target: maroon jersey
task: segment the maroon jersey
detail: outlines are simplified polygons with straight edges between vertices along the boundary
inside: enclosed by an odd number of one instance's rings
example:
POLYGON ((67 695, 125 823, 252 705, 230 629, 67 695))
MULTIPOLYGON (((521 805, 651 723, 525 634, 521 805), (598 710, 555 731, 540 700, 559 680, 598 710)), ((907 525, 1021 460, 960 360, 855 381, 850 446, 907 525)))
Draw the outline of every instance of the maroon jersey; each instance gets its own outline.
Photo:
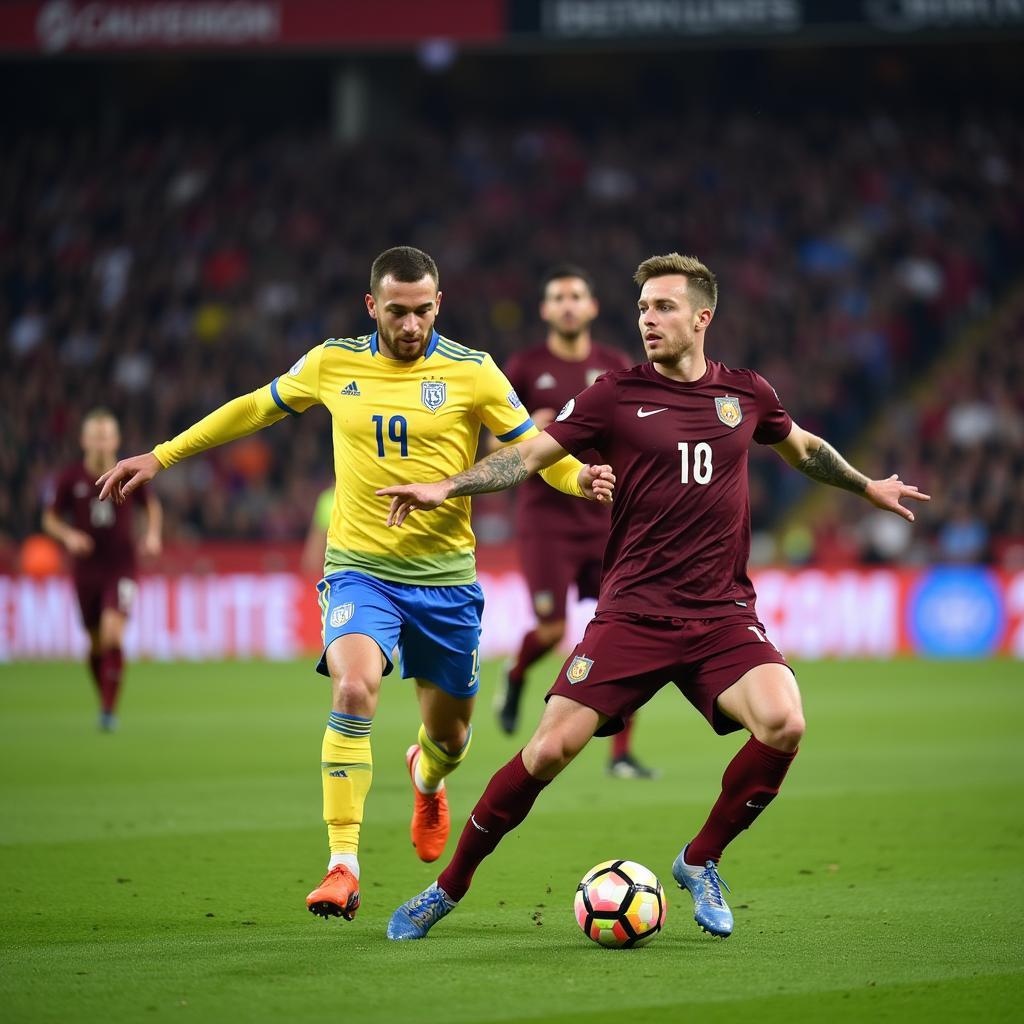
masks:
MULTIPOLYGON (((562 359, 552 353, 544 343, 514 354, 505 367, 506 375, 529 413, 548 407, 556 412, 571 399, 592 385, 606 371, 629 368, 630 361, 618 350, 594 344, 586 359, 574 362, 562 359)), ((585 502, 555 490, 538 477, 529 479, 518 489, 517 510, 517 530, 521 536, 536 530, 538 523, 543 523, 545 534, 579 535, 582 531, 606 535, 609 524, 609 508, 594 502, 585 502)), ((577 456, 584 462, 595 462, 599 453, 584 451, 577 456)))
POLYGON ((793 423, 768 381, 748 369, 734 370, 710 359, 704 377, 688 384, 667 379, 649 363, 608 374, 566 406, 548 430, 554 440, 574 454, 595 447, 613 467, 617 478, 610 536, 606 550, 598 611, 622 611, 658 616, 713 618, 733 614, 740 608, 753 609, 755 594, 747 572, 750 536, 747 462, 750 443, 775 444, 787 438, 793 423))
POLYGON ((118 505, 111 500, 101 502, 98 497, 100 488, 95 484, 95 475, 88 471, 82 462, 66 467, 57 479, 51 508, 75 528, 88 534, 93 539, 94 549, 88 556, 73 558, 73 569, 75 576, 134 576, 136 562, 133 523, 135 514, 146 502, 146 489, 144 485, 129 494, 124 504, 118 505))

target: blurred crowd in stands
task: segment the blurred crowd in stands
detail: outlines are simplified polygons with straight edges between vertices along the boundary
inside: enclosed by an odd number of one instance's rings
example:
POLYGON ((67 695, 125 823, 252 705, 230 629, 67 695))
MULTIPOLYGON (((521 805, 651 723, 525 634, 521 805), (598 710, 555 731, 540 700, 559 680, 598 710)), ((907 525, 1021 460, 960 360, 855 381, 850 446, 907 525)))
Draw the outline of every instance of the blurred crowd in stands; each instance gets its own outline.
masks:
MULTIPOLYGON (((445 300, 438 325, 443 334, 502 359, 544 336, 536 313, 538 278, 549 265, 572 259, 594 272, 602 308, 594 336, 641 359, 632 271, 646 255, 674 250, 696 253, 720 276, 720 304, 707 340, 710 356, 754 368, 771 380, 794 417, 876 471, 895 471, 937 495, 913 539, 891 524, 878 527, 863 505, 845 497, 812 523, 813 544, 870 558, 993 559, 1024 530, 1024 361, 1020 304, 980 332, 1024 266, 1024 123, 1017 114, 978 109, 961 113, 873 114, 836 123, 818 116, 680 115, 680 125, 641 120, 590 131, 552 123, 488 124, 456 121, 444 130, 423 127, 346 146, 309 134, 90 133, 16 138, 0 164, 0 341, 5 369, 0 418, 0 532, 14 541, 36 530, 48 479, 76 454, 79 419, 93 405, 109 406, 121 419, 125 454, 148 450, 225 400, 264 384, 322 338, 370 333, 363 302, 370 261, 383 248, 407 242, 428 250, 439 264, 445 300), (856 448, 864 437, 882 438, 866 451, 856 448), (974 344, 953 363, 950 348, 974 344)), ((317 409, 158 477, 169 538, 298 538, 304 534, 318 491, 332 480, 328 416, 317 409)), ((804 498, 808 483, 767 451, 752 457, 752 516, 762 559, 778 555, 765 539, 804 498)), ((509 497, 481 498, 475 515, 482 543, 507 540, 509 497)))

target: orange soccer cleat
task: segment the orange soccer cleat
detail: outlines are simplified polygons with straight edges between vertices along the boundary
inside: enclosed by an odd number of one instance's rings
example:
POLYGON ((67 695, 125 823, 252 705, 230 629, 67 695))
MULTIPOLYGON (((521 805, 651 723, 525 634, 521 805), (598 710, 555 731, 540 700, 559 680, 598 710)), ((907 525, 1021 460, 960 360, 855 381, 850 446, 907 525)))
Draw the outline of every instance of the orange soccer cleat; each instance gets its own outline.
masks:
POLYGON ((357 878, 346 866, 339 864, 329 870, 320 885, 307 896, 306 901, 309 911, 324 918, 340 916, 350 922, 361 904, 357 878))
POLYGON ((410 829, 412 843, 420 859, 428 863, 437 860, 443 852, 450 832, 450 816, 446 793, 443 787, 434 794, 422 794, 415 783, 415 768, 421 752, 419 745, 415 744, 407 749, 406 760, 412 782, 414 794, 414 806, 410 829))

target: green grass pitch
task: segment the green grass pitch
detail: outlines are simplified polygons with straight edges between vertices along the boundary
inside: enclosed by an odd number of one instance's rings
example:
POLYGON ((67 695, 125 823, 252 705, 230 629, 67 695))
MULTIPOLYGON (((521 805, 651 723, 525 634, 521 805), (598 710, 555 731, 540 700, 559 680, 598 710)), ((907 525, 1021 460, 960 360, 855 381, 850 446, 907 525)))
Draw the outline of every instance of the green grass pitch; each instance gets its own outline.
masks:
MULTIPOLYGON (((611 780, 605 774, 606 741, 596 741, 542 797, 530 819, 484 864, 465 903, 422 943, 390 944, 383 935, 390 910, 434 879, 437 867, 416 860, 406 831, 411 800, 402 754, 415 735, 415 706, 410 684, 387 680, 374 727, 376 773, 362 839, 363 907, 354 923, 322 922, 306 912, 303 897, 321 877, 327 853, 319 806, 319 747, 329 694, 309 663, 130 665, 118 734, 96 733, 91 688, 78 664, 10 665, 0 668, 0 1011, 5 1021, 240 1021, 462 1022, 869 1021, 1019 1020, 1024 992, 1024 814, 1024 669, 1018 662, 930 663, 810 663, 799 670, 810 730, 781 797, 723 861, 737 930, 725 943, 701 934, 692 921, 689 898, 671 886, 666 931, 644 950, 606 951, 586 941, 573 921, 572 898, 580 874, 599 860, 626 856, 650 866, 670 886, 672 857, 701 822, 739 737, 717 738, 674 690, 662 692, 638 720, 636 750, 662 772, 655 782, 611 780)), ((455 837, 486 780, 517 748, 495 728, 490 706, 499 668, 486 666, 472 756, 450 783, 455 837)), ((525 725, 537 717, 550 663, 533 675, 525 725)))

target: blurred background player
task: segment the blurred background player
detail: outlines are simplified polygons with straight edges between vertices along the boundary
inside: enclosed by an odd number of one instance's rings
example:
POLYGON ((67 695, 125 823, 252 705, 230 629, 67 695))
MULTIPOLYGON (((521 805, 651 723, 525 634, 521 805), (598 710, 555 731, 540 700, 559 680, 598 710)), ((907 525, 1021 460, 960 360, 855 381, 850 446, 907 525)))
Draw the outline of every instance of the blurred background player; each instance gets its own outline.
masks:
MULTIPOLYGON (((104 478, 102 496, 118 499, 178 461, 322 405, 332 414, 335 482, 323 578, 318 584, 323 650, 316 670, 332 680, 332 704, 321 748, 322 805, 331 850, 327 873, 305 902, 315 915, 352 920, 360 905, 359 845, 364 808, 374 773, 370 737, 383 677, 392 673, 392 649, 399 647, 402 677, 415 679, 421 722, 417 740, 405 753, 415 801, 409 835, 419 858, 427 863, 441 856, 451 827, 444 780, 466 758, 472 737, 471 718, 479 683, 479 642, 483 595, 478 584, 469 500, 449 506, 449 514, 403 535, 389 532, 376 490, 408 473, 468 467, 477 450, 481 423, 505 443, 538 434, 492 357, 439 336, 434 326, 442 298, 437 266, 427 252, 401 245, 382 252, 372 263, 366 309, 378 329, 370 336, 329 339, 309 351, 270 384, 231 401, 153 451, 118 463, 104 478)), ((592 482, 608 468, 583 466, 573 458, 552 469, 548 481, 582 498, 593 494, 592 482)))
POLYGON ((330 524, 335 492, 334 487, 328 487, 321 492, 317 499, 304 543, 301 559, 301 569, 305 575, 320 578, 324 571, 324 567, 327 539, 330 524))
MULTIPOLYGON (((516 730, 527 672, 531 665, 560 644, 565 636, 567 593, 574 582, 580 598, 598 597, 603 555, 610 525, 610 507, 595 502, 584 506, 555 491, 538 479, 529 479, 518 489, 515 528, 520 561, 538 624, 523 637, 514 663, 507 674, 497 708, 500 727, 509 736, 516 730)), ((545 342, 515 353, 508 361, 504 370, 539 431, 546 428, 565 404, 596 381, 605 371, 628 368, 632 362, 619 350, 593 342, 590 327, 600 311, 591 275, 578 265, 561 264, 546 272, 541 283, 540 317, 549 328, 545 342)), ((649 778, 654 774, 634 757, 629 746, 633 723, 631 719, 612 739, 609 773, 625 778, 649 778)), ((583 461, 601 462, 596 451, 583 461)))
POLYGON ((100 702, 100 729, 111 732, 116 726, 116 708, 123 678, 123 632, 136 590, 135 518, 138 511, 144 511, 146 525, 141 544, 142 553, 155 557, 161 550, 161 505, 150 489, 139 488, 123 506, 101 501, 96 480, 116 464, 120 438, 118 421, 110 411, 100 408, 88 412, 82 422, 80 441, 84 458, 66 467, 57 478, 52 499, 42 513, 43 530, 64 545, 72 560, 72 572, 83 623, 89 638, 88 664, 100 702))

